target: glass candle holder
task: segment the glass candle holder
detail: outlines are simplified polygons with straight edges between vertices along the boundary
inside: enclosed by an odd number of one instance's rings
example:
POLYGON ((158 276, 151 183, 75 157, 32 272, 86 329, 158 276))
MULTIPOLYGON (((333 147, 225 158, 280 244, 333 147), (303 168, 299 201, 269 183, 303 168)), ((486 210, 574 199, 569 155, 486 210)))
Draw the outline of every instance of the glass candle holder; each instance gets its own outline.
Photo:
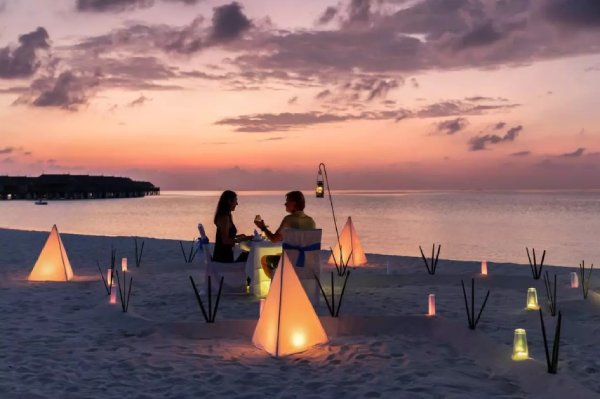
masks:
POLYGON ((536 289, 532 287, 533 288, 528 288, 527 295, 527 309, 530 310, 537 310, 540 308, 538 302, 536 289))
POLYGON ((519 328, 515 329, 514 333, 513 348, 512 359, 516 361, 521 361, 529 359, 528 351, 528 347, 526 333, 524 329, 519 328))

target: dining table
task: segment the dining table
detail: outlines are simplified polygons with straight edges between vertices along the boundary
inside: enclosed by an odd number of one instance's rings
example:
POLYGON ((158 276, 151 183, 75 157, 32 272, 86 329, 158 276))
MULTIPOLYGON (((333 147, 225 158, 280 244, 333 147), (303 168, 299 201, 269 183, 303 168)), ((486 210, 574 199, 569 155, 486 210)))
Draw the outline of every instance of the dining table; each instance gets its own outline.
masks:
POLYGON ((261 261, 264 256, 271 255, 280 255, 282 252, 282 246, 281 242, 272 243, 271 241, 262 239, 253 239, 239 243, 240 249, 250 252, 249 253, 245 266, 246 274, 250 279, 250 291, 255 297, 260 298, 266 297, 269 291, 271 280, 264 272, 261 261))

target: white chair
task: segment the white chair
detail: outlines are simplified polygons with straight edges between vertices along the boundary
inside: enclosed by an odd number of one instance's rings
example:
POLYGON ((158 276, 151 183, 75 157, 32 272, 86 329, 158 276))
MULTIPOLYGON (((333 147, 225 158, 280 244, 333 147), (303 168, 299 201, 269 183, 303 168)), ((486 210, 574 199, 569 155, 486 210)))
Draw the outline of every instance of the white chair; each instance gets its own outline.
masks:
MULTIPOLYGON (((223 288, 223 292, 236 293, 246 293, 247 278, 245 268, 245 262, 225 263, 212 261, 212 256, 214 249, 214 243, 203 244, 203 251, 205 267, 205 285, 202 289, 203 293, 206 289, 206 285, 209 276, 211 277, 212 293, 217 293, 221 277, 224 277, 223 288)), ((235 252, 233 256, 237 256, 235 252)))
POLYGON ((283 249, 288 255, 313 306, 317 306, 319 302, 320 292, 315 277, 320 278, 320 268, 321 270, 320 256, 322 229, 314 229, 304 230, 287 228, 282 231, 283 239, 283 249))

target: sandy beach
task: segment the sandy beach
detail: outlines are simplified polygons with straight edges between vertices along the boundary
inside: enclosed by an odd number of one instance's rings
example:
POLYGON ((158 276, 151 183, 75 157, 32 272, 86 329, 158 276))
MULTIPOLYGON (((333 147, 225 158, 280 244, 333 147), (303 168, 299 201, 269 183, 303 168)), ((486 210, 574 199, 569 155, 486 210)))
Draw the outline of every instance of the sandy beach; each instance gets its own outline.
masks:
MULTIPOLYGON (((414 257, 368 254, 369 265, 352 270, 339 319, 330 318, 323 300, 317 310, 331 343, 284 358, 274 358, 253 346, 251 338, 259 314, 259 300, 242 293, 222 297, 215 325, 204 324, 188 276, 202 282, 203 268, 199 257, 191 264, 184 263, 178 241, 144 238, 145 246, 141 268, 134 267, 134 238, 61 234, 76 278, 68 283, 33 283, 26 280, 49 233, 0 229, 0 315, 0 398, 163 398, 214 397, 257 398, 266 397, 299 398, 335 397, 436 398, 592 398, 600 396, 600 359, 597 342, 600 325, 600 299, 598 279, 593 276, 587 301, 582 298, 581 289, 569 288, 570 273, 577 269, 553 266, 543 269, 558 275, 558 306, 563 318, 558 374, 548 374, 538 312, 525 310, 526 288, 536 286, 551 342, 557 317, 551 317, 547 307, 543 280, 533 280, 529 265, 488 263, 489 276, 480 276, 480 262, 449 261, 441 256, 436 275, 428 275, 416 247, 414 257), (123 313, 119 305, 110 305, 95 262, 107 268, 111 246, 117 250, 117 259, 128 257, 133 283, 129 312, 123 313), (490 296, 476 331, 468 329, 461 285, 462 278, 470 289, 470 278, 475 277, 477 311, 488 289, 490 296), (519 363, 511 360, 514 328, 526 328, 531 359, 519 363), (427 295, 436 294, 437 316, 427 317, 427 295)), ((323 276, 330 272, 325 251, 321 255, 323 276)))

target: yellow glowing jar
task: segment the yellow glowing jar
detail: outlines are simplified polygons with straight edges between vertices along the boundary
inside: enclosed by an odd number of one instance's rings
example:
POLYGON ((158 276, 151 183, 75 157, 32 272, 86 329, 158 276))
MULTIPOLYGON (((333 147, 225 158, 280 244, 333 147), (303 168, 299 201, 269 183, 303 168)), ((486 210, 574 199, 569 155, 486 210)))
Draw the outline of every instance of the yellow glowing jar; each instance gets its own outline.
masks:
POLYGON ((123 272, 127 272, 128 271, 127 258, 122 258, 121 267, 122 265, 122 270, 123 272))
POLYGON ((540 308, 538 304, 537 293, 535 288, 528 288, 527 295, 527 309, 530 310, 537 310, 540 308))
POLYGON ((521 361, 529 359, 528 352, 528 347, 526 333, 525 329, 515 329, 514 334, 513 348, 512 359, 516 361, 521 361))
POLYGON ((481 274, 484 275, 488 275, 487 261, 485 260, 483 260, 481 264, 481 274))

